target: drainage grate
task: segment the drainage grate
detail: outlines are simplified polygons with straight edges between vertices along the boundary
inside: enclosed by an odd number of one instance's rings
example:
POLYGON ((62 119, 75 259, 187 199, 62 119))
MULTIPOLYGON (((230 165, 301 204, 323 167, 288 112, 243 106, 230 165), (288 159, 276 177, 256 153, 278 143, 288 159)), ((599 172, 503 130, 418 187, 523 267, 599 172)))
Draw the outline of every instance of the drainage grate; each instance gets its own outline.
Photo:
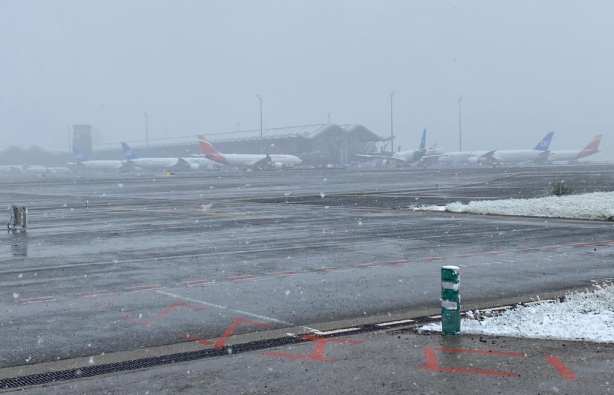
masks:
MULTIPOLYGON (((244 352, 261 350, 281 346, 309 342, 313 339, 303 337, 289 336, 275 339, 257 341, 229 346, 219 349, 207 349, 139 359, 92 366, 87 366, 74 369, 42 373, 10 378, 0 379, 0 389, 14 389, 29 386, 47 384, 113 373, 140 369, 207 358, 236 354, 244 352)), ((340 330, 328 335, 320 335, 319 338, 328 338, 346 336, 361 333, 391 329, 397 326, 408 326, 400 322, 382 328, 376 324, 369 324, 361 326, 350 332, 340 330)), ((412 326, 435 320, 431 317, 412 318, 412 326)))

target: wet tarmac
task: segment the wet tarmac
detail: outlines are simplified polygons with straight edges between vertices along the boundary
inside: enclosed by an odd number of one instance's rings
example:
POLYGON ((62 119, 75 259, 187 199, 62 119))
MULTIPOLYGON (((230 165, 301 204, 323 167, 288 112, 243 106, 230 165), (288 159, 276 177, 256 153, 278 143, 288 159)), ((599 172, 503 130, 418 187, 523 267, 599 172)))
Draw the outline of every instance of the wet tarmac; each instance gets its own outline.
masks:
POLYGON ((439 302, 439 267, 444 264, 461 265, 464 301, 473 303, 588 285, 591 280, 613 276, 614 224, 606 222, 576 221, 414 212, 406 208, 418 204, 437 204, 460 200, 542 196, 549 193, 553 181, 564 179, 578 191, 614 190, 613 166, 569 166, 537 168, 441 170, 302 170, 263 172, 217 172, 197 174, 36 178, 24 180, 1 179, 0 204, 26 204, 31 217, 28 233, 0 234, 1 334, 0 367, 6 367, 218 337, 239 317, 249 319, 235 333, 245 333, 290 327, 318 328, 327 322, 406 312, 422 308, 436 308, 439 302))

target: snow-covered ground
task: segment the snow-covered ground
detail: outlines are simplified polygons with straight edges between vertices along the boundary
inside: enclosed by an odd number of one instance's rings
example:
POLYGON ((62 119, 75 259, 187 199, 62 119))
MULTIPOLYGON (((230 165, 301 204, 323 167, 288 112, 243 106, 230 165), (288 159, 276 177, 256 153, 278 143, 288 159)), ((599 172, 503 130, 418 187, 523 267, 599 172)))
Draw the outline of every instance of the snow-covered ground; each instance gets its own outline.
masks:
POLYGON ((444 206, 425 206, 413 208, 418 211, 445 211, 459 213, 492 214, 506 215, 563 218, 604 220, 614 220, 614 192, 597 192, 577 195, 554 196, 528 199, 512 199, 473 201, 466 204, 458 202, 448 204, 444 206))
MULTIPOLYGON (((507 310, 499 315, 479 318, 464 318, 461 323, 461 334, 477 334, 503 336, 571 340, 582 340, 596 342, 614 342, 614 285, 610 284, 606 286, 596 286, 594 290, 583 292, 574 292, 567 295, 564 302, 549 302, 507 310)), ((419 331, 441 331, 441 322, 424 325, 419 331)), ((469 317, 475 316, 470 313, 469 317)))

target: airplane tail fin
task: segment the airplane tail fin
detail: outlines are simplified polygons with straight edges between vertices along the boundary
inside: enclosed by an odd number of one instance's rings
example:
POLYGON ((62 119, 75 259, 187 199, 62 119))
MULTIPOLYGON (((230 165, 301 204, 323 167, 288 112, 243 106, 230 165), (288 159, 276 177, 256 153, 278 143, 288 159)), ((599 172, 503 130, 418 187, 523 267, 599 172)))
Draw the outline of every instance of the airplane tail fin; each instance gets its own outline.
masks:
POLYGON ((599 152, 599 147, 602 137, 601 133, 600 135, 596 135, 592 140, 578 155, 578 159, 592 155, 598 152, 599 152))
POLYGON ((423 129, 420 142, 420 148, 419 146, 420 151, 426 151, 426 140, 427 130, 425 129, 423 129))
POLYGON ((199 144, 201 152, 209 159, 216 162, 221 163, 226 163, 226 160, 224 156, 214 148, 212 144, 203 136, 199 136, 199 144))
POLYGON ((548 151, 554 134, 554 132, 549 132, 534 148, 534 150, 543 151, 548 151))
POLYGON ((130 146, 126 143, 125 142, 121 142, 122 151, 123 153, 124 159, 129 160, 137 158, 134 152, 130 146))

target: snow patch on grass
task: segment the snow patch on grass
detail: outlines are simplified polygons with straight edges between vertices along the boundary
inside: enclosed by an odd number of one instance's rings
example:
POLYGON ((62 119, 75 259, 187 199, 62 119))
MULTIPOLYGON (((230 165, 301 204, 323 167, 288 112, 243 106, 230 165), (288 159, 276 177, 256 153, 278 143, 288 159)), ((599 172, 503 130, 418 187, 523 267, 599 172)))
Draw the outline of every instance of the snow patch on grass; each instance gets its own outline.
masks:
POLYGON ((614 192, 597 192, 577 195, 554 196, 528 199, 509 199, 481 201, 472 201, 466 204, 458 202, 451 203, 444 206, 426 206, 413 208, 418 211, 445 211, 457 213, 491 214, 502 215, 525 216, 561 218, 603 220, 614 220, 614 192))
MULTIPOLYGON (((461 334, 472 334, 566 340, 579 340, 595 342, 614 342, 614 285, 610 284, 606 286, 598 286, 592 291, 569 293, 563 302, 549 302, 528 306, 521 306, 514 309, 505 311, 501 314, 480 319, 472 318, 464 318, 461 323, 461 334)), ((418 331, 424 331, 441 332, 441 322, 424 325, 418 331)), ((473 313, 467 315, 473 318, 473 313)))

